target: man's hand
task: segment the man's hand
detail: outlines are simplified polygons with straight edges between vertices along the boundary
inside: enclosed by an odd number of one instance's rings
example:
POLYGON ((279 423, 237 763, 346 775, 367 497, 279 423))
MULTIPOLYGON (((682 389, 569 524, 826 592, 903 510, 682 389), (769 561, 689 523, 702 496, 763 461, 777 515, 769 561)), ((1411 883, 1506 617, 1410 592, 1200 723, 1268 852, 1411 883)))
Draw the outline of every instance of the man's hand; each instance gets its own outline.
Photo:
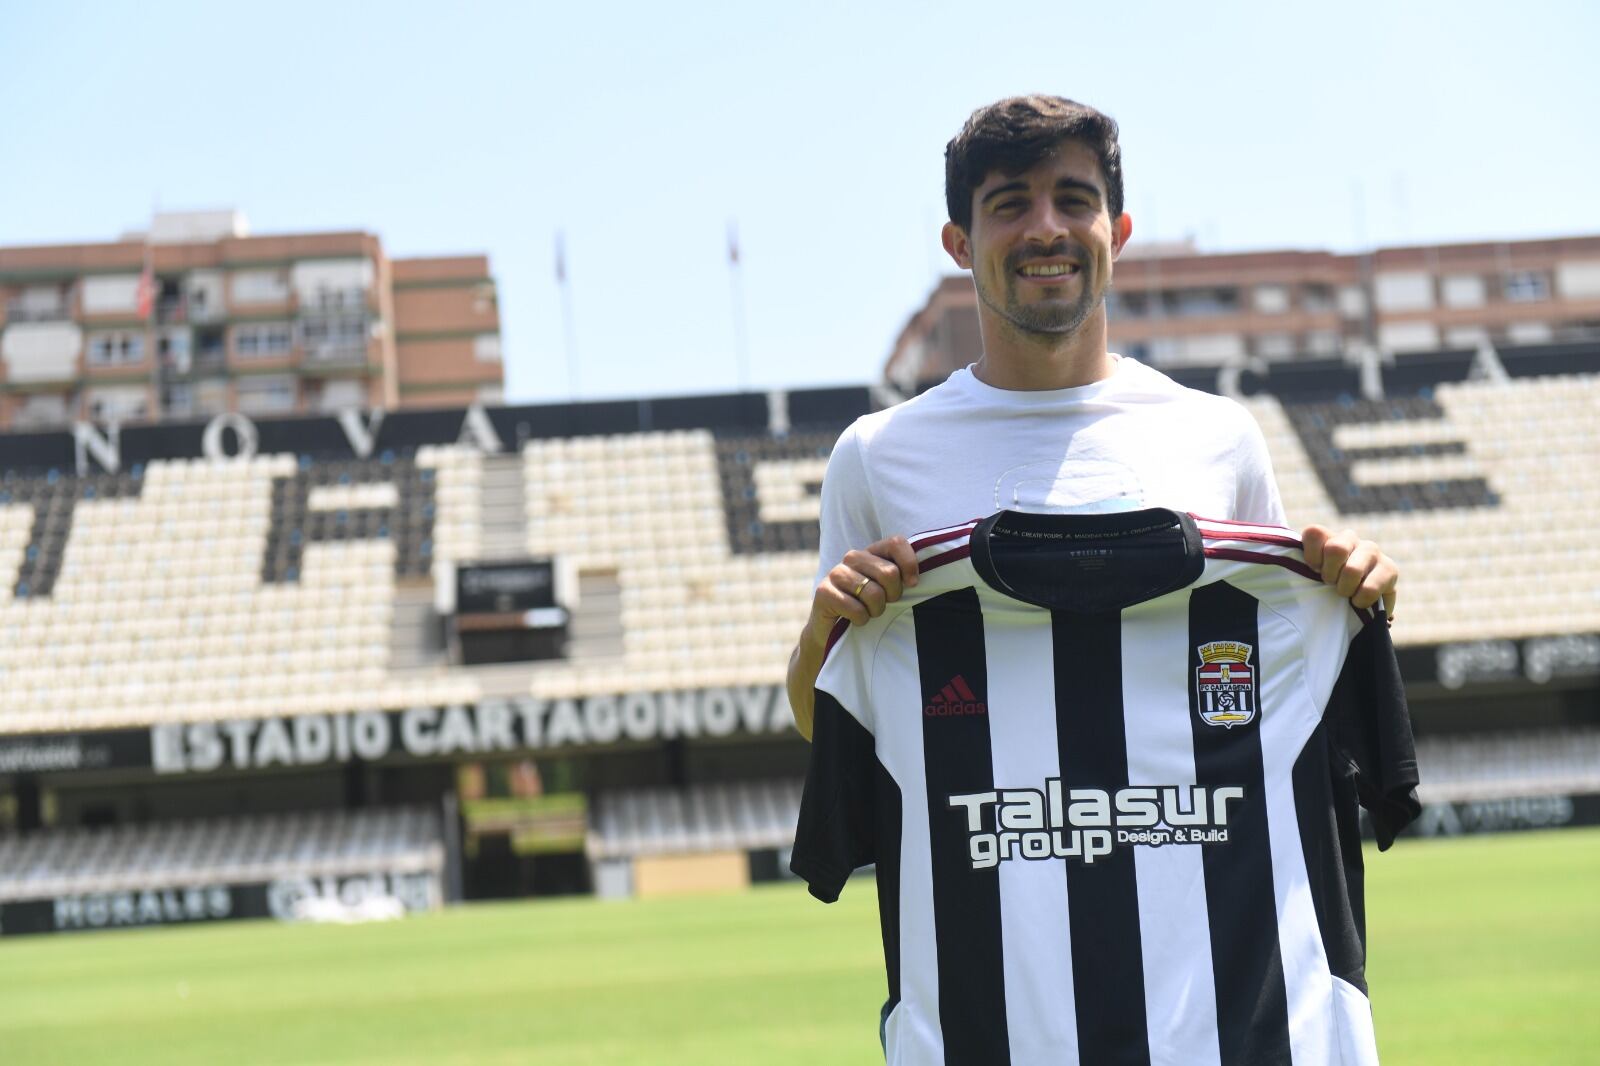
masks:
POLYGON ((1301 534, 1304 557, 1308 565, 1319 571, 1325 583, 1333 586, 1356 607, 1367 608, 1382 600, 1386 616, 1392 620, 1394 615, 1398 569, 1394 561, 1382 552, 1374 542, 1360 539, 1354 531, 1348 530, 1335 534, 1320 525, 1309 525, 1301 534))
POLYGON ((787 691, 800 733, 810 739, 814 709, 814 686, 825 656, 828 637, 839 618, 859 626, 882 614, 888 604, 897 601, 908 587, 916 585, 918 568, 914 550, 904 536, 893 536, 847 552, 842 561, 828 572, 815 590, 809 618, 791 658, 787 679, 787 691))
POLYGON ((824 641, 839 617, 859 626, 882 614, 888 603, 897 601, 905 589, 917 584, 918 568, 915 554, 905 536, 893 536, 876 542, 866 548, 848 551, 841 562, 830 571, 815 591, 808 627, 818 632, 824 641))

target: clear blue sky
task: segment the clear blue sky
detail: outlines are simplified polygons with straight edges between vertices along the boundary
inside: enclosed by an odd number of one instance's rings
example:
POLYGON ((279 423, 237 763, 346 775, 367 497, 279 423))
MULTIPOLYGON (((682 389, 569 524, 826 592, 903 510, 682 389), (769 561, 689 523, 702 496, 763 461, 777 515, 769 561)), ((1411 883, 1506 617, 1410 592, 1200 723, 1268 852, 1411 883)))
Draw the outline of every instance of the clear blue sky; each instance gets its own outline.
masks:
POLYGON ((942 147, 973 107, 1016 91, 1052 91, 1097 105, 1121 121, 1134 239, 1196 238, 1206 250, 1333 247, 1600 232, 1600 5, 1589 3, 1100 4, 760 3, 94 3, 0 0, 0 244, 104 240, 143 225, 152 208, 240 207, 257 233, 363 228, 379 234, 392 256, 487 252, 499 282, 509 401, 563 398, 570 393, 553 249, 556 231, 565 231, 584 397, 723 391, 738 383, 725 236, 730 218, 740 227, 752 385, 793 387, 874 379, 896 333, 941 271, 942 147))

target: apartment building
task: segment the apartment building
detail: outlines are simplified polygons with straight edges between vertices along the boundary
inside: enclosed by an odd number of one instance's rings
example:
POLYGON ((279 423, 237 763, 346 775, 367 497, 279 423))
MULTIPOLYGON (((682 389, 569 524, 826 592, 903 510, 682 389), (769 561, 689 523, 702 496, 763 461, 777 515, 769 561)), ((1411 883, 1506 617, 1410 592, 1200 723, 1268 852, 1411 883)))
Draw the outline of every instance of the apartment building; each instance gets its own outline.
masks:
MULTIPOLYGON (((1111 349, 1163 368, 1256 365, 1311 358, 1356 357, 1374 349, 1383 357, 1402 353, 1600 339, 1600 236, 1561 239, 1385 248, 1351 255, 1320 251, 1277 251, 1225 254, 1200 253, 1191 243, 1141 248, 1136 240, 1117 264, 1107 299, 1111 349)), ((904 387, 941 379, 981 354, 974 289, 965 275, 944 278, 900 333, 884 369, 884 379, 904 387)))
POLYGON ((495 285, 485 256, 390 259, 373 233, 345 232, 252 236, 243 215, 234 211, 156 213, 148 230, 108 243, 0 248, 0 430, 47 429, 77 420, 124 423, 201 419, 226 411, 260 414, 319 413, 354 407, 446 407, 501 400, 503 376, 495 285))

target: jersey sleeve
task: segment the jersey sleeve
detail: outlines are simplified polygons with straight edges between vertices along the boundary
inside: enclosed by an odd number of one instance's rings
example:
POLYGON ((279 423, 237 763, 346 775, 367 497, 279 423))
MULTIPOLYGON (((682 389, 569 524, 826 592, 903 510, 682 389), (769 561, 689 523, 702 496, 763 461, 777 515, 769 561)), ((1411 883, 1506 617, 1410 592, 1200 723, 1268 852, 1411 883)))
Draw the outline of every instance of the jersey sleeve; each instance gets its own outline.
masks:
POLYGON ((818 689, 816 695, 812 743, 790 867, 793 872, 807 882, 812 895, 827 903, 835 901, 852 870, 876 861, 876 814, 874 796, 876 757, 874 736, 831 693, 818 689))
POLYGON ((1288 521, 1277 485, 1266 441, 1258 423, 1246 410, 1241 409, 1244 425, 1235 461, 1236 481, 1233 520, 1251 523, 1286 526, 1288 521))
POLYGON ((1398 833, 1421 813, 1416 790, 1419 779, 1412 729, 1397 661, 1382 612, 1373 612, 1373 618, 1356 632, 1329 701, 1327 711, 1336 769, 1353 778, 1358 801, 1371 817, 1380 851, 1389 848, 1398 833))
POLYGON ((852 549, 864 548, 882 537, 866 473, 861 439, 856 426, 850 426, 837 440, 830 456, 821 489, 819 565, 815 583, 820 584, 830 570, 852 549))
POLYGON ((866 627, 849 627, 829 650, 816 682, 812 741, 790 869, 809 883, 812 894, 825 902, 833 902, 853 869, 877 861, 875 792, 878 764, 874 719, 869 687, 870 651, 884 622, 876 619, 866 627))

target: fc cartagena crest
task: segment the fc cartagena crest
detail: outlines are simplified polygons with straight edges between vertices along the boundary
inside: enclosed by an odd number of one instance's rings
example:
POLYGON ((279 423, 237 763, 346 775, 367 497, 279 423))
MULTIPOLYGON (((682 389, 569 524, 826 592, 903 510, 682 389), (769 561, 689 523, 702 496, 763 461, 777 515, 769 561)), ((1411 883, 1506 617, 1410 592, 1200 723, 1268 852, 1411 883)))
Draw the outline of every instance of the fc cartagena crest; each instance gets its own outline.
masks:
POLYGON ((1253 649, 1249 644, 1233 641, 1212 641, 1196 648, 1202 664, 1196 671, 1199 716, 1208 725, 1228 728, 1249 723, 1255 718, 1259 704, 1259 691, 1255 669, 1249 664, 1253 649))

